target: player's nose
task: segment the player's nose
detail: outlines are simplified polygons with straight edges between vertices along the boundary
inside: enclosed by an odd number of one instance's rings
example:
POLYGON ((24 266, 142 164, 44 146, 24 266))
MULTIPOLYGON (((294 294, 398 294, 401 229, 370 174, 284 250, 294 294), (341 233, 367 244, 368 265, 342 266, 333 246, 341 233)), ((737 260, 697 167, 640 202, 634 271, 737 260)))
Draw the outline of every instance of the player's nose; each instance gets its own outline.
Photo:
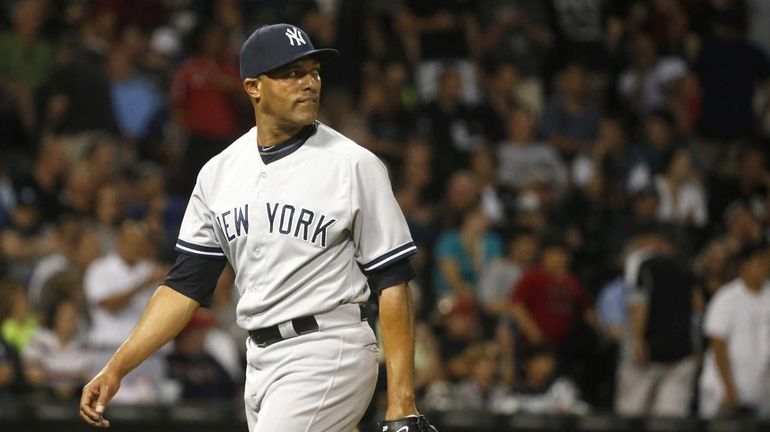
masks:
POLYGON ((302 89, 305 91, 310 91, 317 94, 320 90, 320 79, 312 74, 305 74, 302 79, 302 89))

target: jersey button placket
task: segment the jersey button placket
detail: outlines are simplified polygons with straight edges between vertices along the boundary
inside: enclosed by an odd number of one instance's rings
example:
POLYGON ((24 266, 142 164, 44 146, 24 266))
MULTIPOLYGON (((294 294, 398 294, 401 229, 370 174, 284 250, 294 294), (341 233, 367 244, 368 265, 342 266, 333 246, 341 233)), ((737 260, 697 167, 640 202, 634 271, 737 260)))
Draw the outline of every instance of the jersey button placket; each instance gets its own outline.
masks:
POLYGON ((267 177, 267 173, 265 172, 261 172, 259 178, 260 176, 260 181, 258 182, 257 197, 258 199, 262 200, 265 198, 265 194, 264 189, 265 185, 264 183, 267 177))
MULTIPOLYGON (((257 189, 256 193, 257 199, 261 201, 264 200, 266 195, 264 191, 266 187, 265 182, 267 178, 267 173, 263 171, 259 175, 259 179, 257 183, 257 189)), ((262 255, 262 248, 258 246, 253 249, 253 256, 257 258, 262 255)), ((259 204, 260 208, 265 205, 261 202, 259 204)))

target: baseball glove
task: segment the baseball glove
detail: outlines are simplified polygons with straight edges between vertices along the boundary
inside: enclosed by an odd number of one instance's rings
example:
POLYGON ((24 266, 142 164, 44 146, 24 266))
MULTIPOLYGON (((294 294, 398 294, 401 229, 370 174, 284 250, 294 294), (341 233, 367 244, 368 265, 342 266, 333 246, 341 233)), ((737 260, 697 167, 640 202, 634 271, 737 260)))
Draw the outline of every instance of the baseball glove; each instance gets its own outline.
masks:
POLYGON ((438 432, 437 428, 430 424, 428 420, 424 416, 420 415, 421 416, 412 416, 391 420, 385 420, 378 423, 379 432, 438 432))

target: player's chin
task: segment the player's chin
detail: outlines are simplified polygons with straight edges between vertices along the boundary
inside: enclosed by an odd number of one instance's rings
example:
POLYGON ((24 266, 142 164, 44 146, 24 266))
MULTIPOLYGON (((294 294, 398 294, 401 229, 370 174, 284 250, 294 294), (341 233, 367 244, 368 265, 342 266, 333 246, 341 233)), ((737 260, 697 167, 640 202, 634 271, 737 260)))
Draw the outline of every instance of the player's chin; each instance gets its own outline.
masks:
POLYGON ((312 123, 316 120, 318 111, 317 106, 299 106, 294 109, 293 114, 294 119, 297 124, 308 124, 312 123))

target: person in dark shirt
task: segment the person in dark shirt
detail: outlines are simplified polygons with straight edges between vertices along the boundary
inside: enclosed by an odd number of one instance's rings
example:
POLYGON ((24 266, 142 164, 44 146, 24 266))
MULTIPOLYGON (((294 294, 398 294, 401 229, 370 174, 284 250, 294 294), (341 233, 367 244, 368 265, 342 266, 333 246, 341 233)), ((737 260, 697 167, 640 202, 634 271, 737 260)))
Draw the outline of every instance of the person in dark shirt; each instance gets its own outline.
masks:
POLYGON ((430 137, 430 142, 434 150, 435 181, 442 185, 446 184, 451 173, 466 166, 472 152, 484 143, 484 121, 477 115, 477 111, 463 102, 461 96, 462 79, 458 69, 450 67, 444 70, 440 77, 436 100, 426 105, 422 110, 418 123, 418 128, 421 132, 430 137))
POLYGON ((691 387, 695 379, 696 365, 693 335, 693 317, 696 295, 696 279, 691 267, 678 252, 667 233, 659 227, 650 227, 639 232, 634 238, 638 247, 633 264, 627 264, 626 273, 630 289, 627 299, 630 321, 630 336, 627 342, 619 370, 619 384, 616 400, 616 409, 623 415, 637 416, 646 415, 675 416, 682 417, 688 415, 692 394, 691 387))
POLYGON ((745 24, 740 17, 733 13, 724 13, 716 18, 712 26, 714 37, 705 41, 695 65, 702 89, 702 109, 698 129, 701 136, 720 141, 727 141, 751 137, 756 131, 756 124, 753 106, 754 95, 758 88, 766 83, 770 73, 770 62, 759 48, 747 41, 744 34, 745 24))
POLYGON ((12 185, 18 200, 35 201, 42 221, 54 223, 64 211, 64 206, 60 196, 63 179, 68 167, 67 157, 64 143, 54 135, 46 134, 40 140, 33 164, 28 171, 17 173, 12 177, 12 185))
POLYGON ((209 400, 213 399, 230 400, 236 396, 236 385, 221 364, 205 351, 204 346, 206 335, 209 329, 216 325, 213 315, 204 309, 199 309, 185 328, 176 339, 174 352, 167 357, 169 377, 179 381, 182 387, 181 398, 185 400, 209 400))

